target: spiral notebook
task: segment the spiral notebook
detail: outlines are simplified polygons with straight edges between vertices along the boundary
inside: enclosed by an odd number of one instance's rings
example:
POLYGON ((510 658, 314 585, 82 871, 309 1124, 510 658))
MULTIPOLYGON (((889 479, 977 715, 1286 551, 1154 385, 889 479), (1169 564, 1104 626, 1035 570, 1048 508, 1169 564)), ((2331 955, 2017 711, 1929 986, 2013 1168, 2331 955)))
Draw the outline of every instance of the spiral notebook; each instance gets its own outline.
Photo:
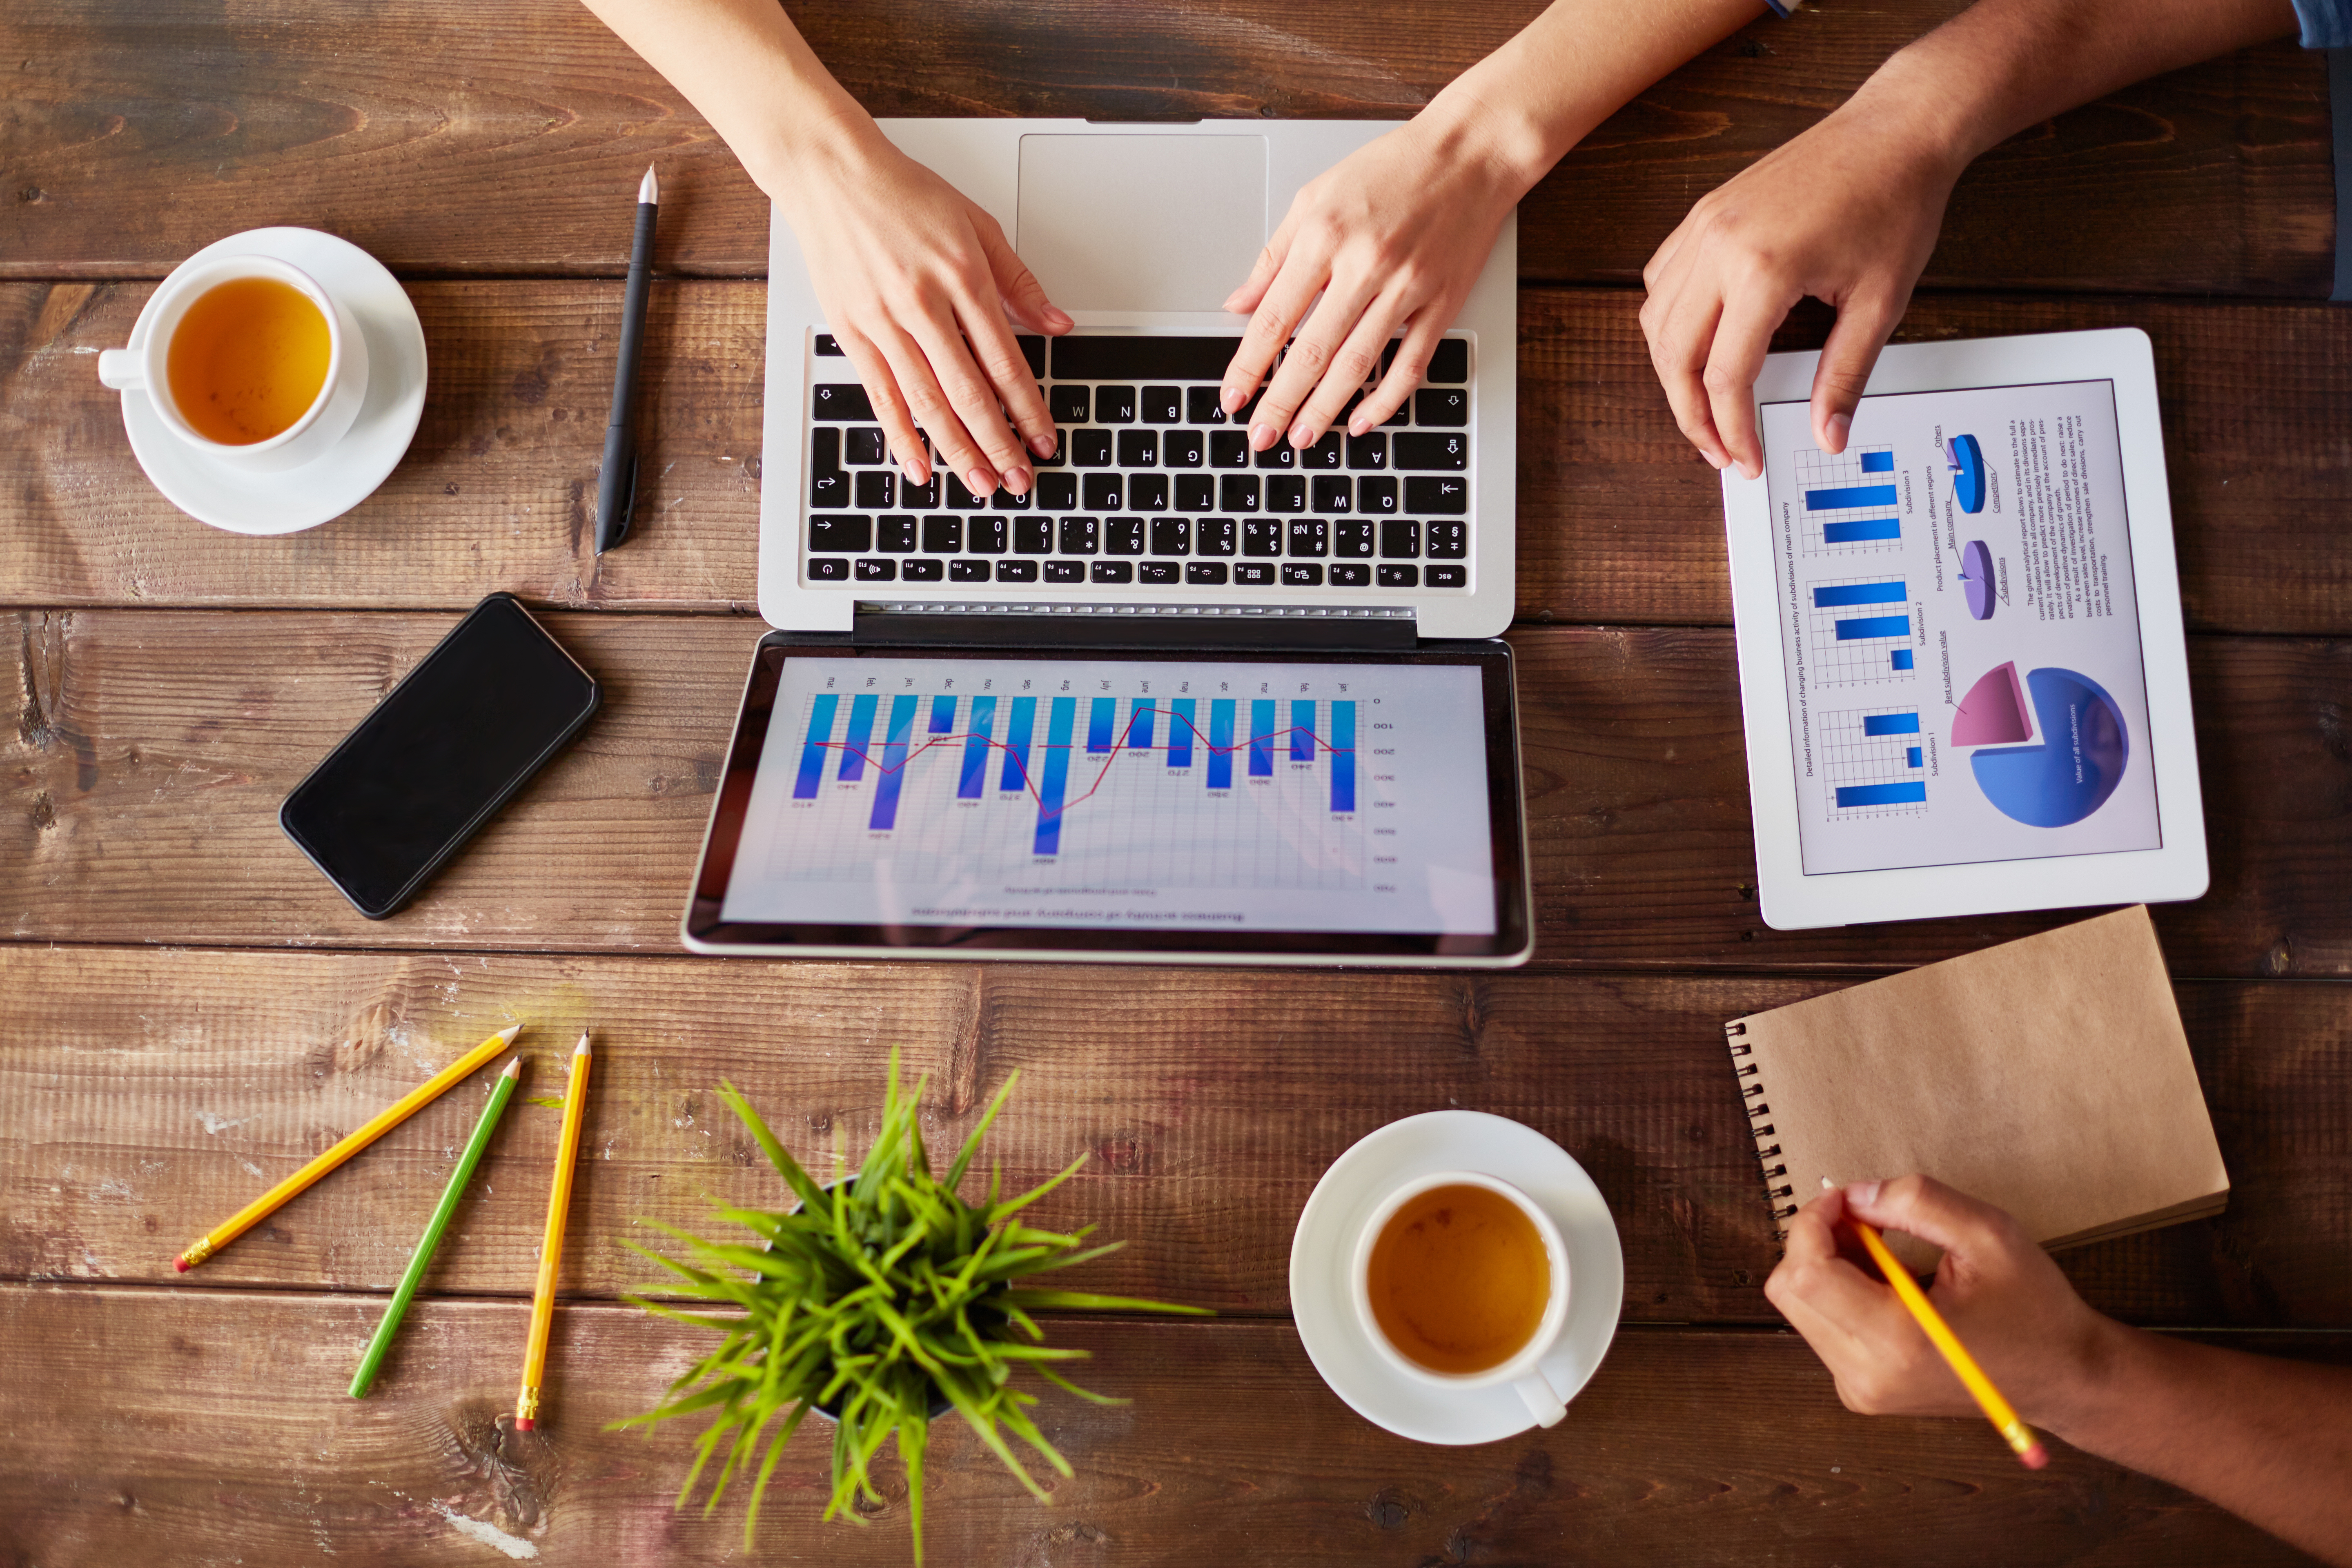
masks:
MULTIPOLYGON (((2141 906, 1728 1023, 1725 1028, 1778 1229, 1829 1179, 1840 1183, 1923 1172, 2013 1213, 2035 1240, 2054 1250, 2221 1213, 2230 1186, 2149 915, 2141 906)), ((1887 1239, 1907 1264, 1931 1267, 1936 1248, 1891 1233, 1887 1239)))

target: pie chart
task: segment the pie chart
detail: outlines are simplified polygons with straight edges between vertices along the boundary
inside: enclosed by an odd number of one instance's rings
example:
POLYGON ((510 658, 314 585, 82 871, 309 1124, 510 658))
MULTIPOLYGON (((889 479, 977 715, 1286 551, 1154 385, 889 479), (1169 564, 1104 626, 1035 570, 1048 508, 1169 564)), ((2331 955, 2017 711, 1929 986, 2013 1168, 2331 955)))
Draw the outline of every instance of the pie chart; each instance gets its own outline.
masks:
POLYGON ((1981 621, 1991 618, 1998 602, 1992 563, 1988 545, 1982 541, 1970 541, 1963 549, 1959 580, 1963 584, 1969 611, 1973 618, 1981 621))
MULTIPOLYGON (((2030 826, 2062 827, 2084 820, 2108 800, 2121 781, 2129 755, 2126 726, 2114 700, 2098 684, 2074 671, 2047 667, 2032 670, 2026 679, 2043 744, 1976 751, 1969 758, 1976 782, 1990 802, 2005 815, 2030 826)), ((2014 666, 2005 665, 1984 678, 1969 694, 1969 704, 1999 676, 2014 688, 2014 666)), ((1955 721, 1955 744, 1961 744, 1960 723, 1968 718, 1964 703, 1963 721, 1955 721)))
POLYGON ((1950 441, 1950 466, 1954 473, 1955 496, 1963 510, 1972 515, 1981 511, 1987 500, 1987 478, 1984 459, 1978 439, 1971 435, 1961 435, 1950 441))
POLYGON ((1955 747, 2017 744, 2029 741, 2032 734, 2024 696, 2012 661, 2000 665, 1979 679, 1959 702, 1950 738, 1955 747))

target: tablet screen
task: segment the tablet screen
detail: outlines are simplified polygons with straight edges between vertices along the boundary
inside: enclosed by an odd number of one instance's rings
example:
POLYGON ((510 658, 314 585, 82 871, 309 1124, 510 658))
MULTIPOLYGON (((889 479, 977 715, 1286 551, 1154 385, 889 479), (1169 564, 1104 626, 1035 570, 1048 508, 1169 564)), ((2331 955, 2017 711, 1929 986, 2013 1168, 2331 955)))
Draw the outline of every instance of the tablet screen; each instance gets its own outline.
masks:
POLYGON ((1093 946, 1187 947, 1211 934, 1349 933, 1433 939, 1431 952, 1491 950, 1499 933, 1489 671, 1497 659, 1340 661, 1154 655, 1112 657, 762 648, 775 668, 754 673, 754 697, 772 679, 748 787, 736 808, 722 801, 703 883, 723 927, 782 928, 913 946, 953 942, 982 931, 1094 931, 1093 946), (730 863, 712 880, 723 829, 734 833, 730 863))
POLYGON ((1865 396, 1843 454, 1817 449, 1803 400, 1761 405, 1803 871, 1814 875, 2145 850, 2161 847, 2116 397, 2111 381, 2087 380, 1865 396))

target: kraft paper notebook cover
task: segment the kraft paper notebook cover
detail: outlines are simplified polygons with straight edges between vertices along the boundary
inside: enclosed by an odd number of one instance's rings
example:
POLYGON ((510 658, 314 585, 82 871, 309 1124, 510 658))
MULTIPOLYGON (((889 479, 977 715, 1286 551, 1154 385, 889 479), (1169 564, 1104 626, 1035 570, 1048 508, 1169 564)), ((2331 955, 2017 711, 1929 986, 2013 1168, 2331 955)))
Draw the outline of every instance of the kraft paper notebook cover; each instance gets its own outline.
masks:
MULTIPOLYGON (((2148 913, 2138 907, 1729 1023, 1726 1031, 1779 1230, 1827 1177, 1838 1183, 1923 1172, 2013 1213, 2035 1240, 2055 1249, 2220 1213, 2230 1186, 2148 913)), ((1898 1257, 1924 1269, 1938 1257, 1927 1244, 1889 1233, 1898 1257)))

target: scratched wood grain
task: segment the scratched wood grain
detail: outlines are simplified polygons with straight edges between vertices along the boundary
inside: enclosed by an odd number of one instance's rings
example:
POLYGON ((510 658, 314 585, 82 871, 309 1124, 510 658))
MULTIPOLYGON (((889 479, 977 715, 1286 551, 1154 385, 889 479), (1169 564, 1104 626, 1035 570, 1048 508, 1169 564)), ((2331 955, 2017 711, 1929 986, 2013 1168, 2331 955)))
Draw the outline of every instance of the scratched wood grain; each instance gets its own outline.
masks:
MULTIPOLYGON (((664 166, 663 268, 737 277, 765 272, 765 202, 697 113, 583 8, 552 3, 513 16, 415 1, 224 9, 202 0, 68 0, 0 16, 0 60, 9 60, 0 273, 26 279, 156 277, 196 246, 238 229, 289 222, 344 234, 406 274, 617 275, 626 259, 625 196, 649 160, 664 166)), ((2283 41, 2136 87, 2031 131, 1982 160, 1960 185, 1930 282, 2325 297, 2331 280, 2333 200, 2323 61, 2283 41)), ((791 7, 818 51, 867 108, 881 115, 1402 119, 1540 9, 1532 0, 1346 9, 1237 0, 1218 4, 1121 4, 1115 29, 1090 0, 1029 0, 943 8, 921 0, 829 0, 791 7)), ((1960 7, 1956 0, 1824 7, 1783 25, 1759 21, 1654 88, 1597 131, 1527 202, 1521 255, 1528 278, 1630 281, 1693 200, 1832 110, 1890 53, 1960 7)))
MULTIPOLYGON (((554 614, 548 625, 605 683, 607 704, 589 730, 401 917, 372 923, 352 911, 280 834, 274 816, 285 794, 455 620, 447 615, 102 610, 0 615, 0 687, 18 717, 0 733, 0 934, 17 940, 669 952, 751 647, 761 628, 744 618, 554 614)), ((1623 969, 1887 969, 1951 955, 2065 920, 2050 912, 1806 932, 1774 932, 1759 923, 1731 637, 1721 629, 1523 627, 1515 632, 1541 965, 1623 969)), ((2342 726, 2352 642, 2195 637, 2190 648, 2213 890, 2157 916, 2177 973, 2196 975, 2326 977, 2352 973, 2352 761, 2342 726)))
MULTIPOLYGON (((2048 1471, 2025 1472, 1977 1421, 1870 1419, 1845 1414, 1810 1350, 1788 1333, 1625 1331, 1560 1426, 1462 1449, 1395 1438, 1355 1415, 1318 1381, 1290 1325, 1231 1321, 1179 1325, 1078 1320, 1055 1322, 1055 1339, 1094 1352, 1085 1381, 1134 1403, 1106 1409, 1050 1394, 1036 1414, 1077 1472, 1036 1503, 957 1422, 936 1427, 925 1475, 928 1561, 1066 1568, 1113 1563, 1451 1563, 1489 1562, 1736 1567, 1878 1563, 1895 1541, 1906 1561, 2194 1568, 2312 1561, 2195 1498, 2057 1445, 2048 1471)), ((520 1301, 426 1300, 412 1313, 374 1394, 354 1403, 342 1391, 380 1307, 375 1298, 0 1286, 0 1531, 23 1561, 78 1567, 167 1557, 174 1563, 537 1561, 632 1567, 742 1561, 739 1515, 673 1510, 691 1433, 608 1433, 604 1424, 648 1407, 692 1353, 693 1334, 615 1305, 568 1306, 555 1322, 549 1415, 539 1433, 515 1434, 507 1414, 526 1310, 520 1301)), ((906 1562, 904 1483, 893 1466, 869 1524, 822 1523, 827 1447, 815 1431, 794 1436, 766 1495, 758 1558, 789 1563, 906 1562)), ((2261 1345, 2313 1361, 2352 1361, 2352 1342, 2340 1337, 2261 1345)))
MULTIPOLYGON (((95 381, 95 351, 123 341, 150 286, 0 284, 0 509, 11 538, 0 555, 0 604, 458 608, 500 588, 540 604, 576 607, 746 610, 755 598, 764 290, 755 284, 656 284, 643 385, 645 515, 627 549, 596 557, 590 524, 619 306, 618 284, 441 282, 411 285, 433 353, 432 387, 415 446, 384 487, 349 516, 297 536, 251 540, 195 525, 147 484, 127 447, 116 398, 95 381)), ((2155 343, 2188 624, 2201 630, 2352 634, 2352 315, 2323 306, 2206 305, 2149 300, 1942 298, 1919 300, 1903 335, 1917 340, 2115 326, 2143 327, 2155 343)), ((1524 620, 1725 625, 1729 610, 1717 481, 1675 431, 1643 348, 1630 293, 1532 289, 1521 293, 1517 614, 1524 620)), ((1818 347, 1822 321, 1809 312, 1782 335, 1782 347, 1818 347)))
MULTIPOLYGON (((1022 1079, 988 1146, 1010 1183, 1036 1183, 1084 1154, 1088 1167, 1043 1211, 1057 1225, 1099 1224, 1128 1248, 1091 1268, 1078 1287, 1180 1299, 1248 1316, 1286 1313, 1288 1238, 1315 1182, 1350 1142, 1396 1118, 1454 1105, 1515 1118, 1558 1140, 1592 1173, 1622 1230, 1629 1321, 1778 1321, 1759 1289, 1778 1253, 1719 1029, 1726 1019, 1815 994, 1834 982, 1752 977, 1301 975, 1273 988, 1246 974, 962 966, 0 947, 0 1279, 169 1283, 179 1249, 473 1042, 517 1020, 532 1077, 499 1133, 430 1281, 446 1293, 528 1293, 558 1116, 562 1055, 586 1026, 600 1042, 563 1288, 607 1298, 657 1273, 624 1247, 648 1219, 709 1232, 706 1200, 784 1207, 783 1188, 711 1089, 738 1084, 808 1164, 857 1160, 872 1132, 889 1049, 935 1084, 928 1138, 952 1149, 1013 1071, 1022 1079)), ((2352 1082, 2340 995, 2331 987, 2216 981, 2179 986, 2184 1016, 2234 1190, 2226 1216, 2065 1253, 2068 1273, 2102 1310, 2144 1323, 2352 1330, 2352 1157, 2340 1134, 2352 1082)), ((491 1079, 488 1069, 202 1268, 205 1285, 385 1290, 396 1280, 491 1079)))

